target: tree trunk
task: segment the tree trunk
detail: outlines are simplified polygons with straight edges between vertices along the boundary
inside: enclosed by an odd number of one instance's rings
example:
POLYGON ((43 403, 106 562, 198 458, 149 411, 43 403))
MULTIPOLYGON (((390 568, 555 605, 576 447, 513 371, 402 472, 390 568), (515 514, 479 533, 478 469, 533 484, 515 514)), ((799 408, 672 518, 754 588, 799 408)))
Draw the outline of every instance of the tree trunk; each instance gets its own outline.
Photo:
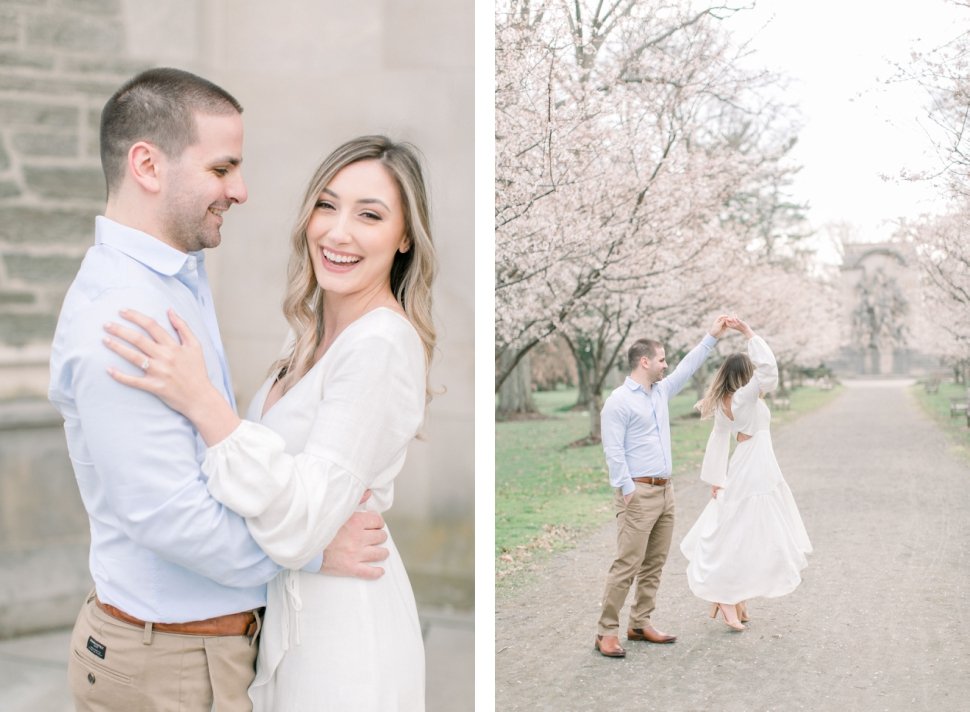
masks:
POLYGON ((778 367, 778 385, 776 391, 777 395, 782 395, 787 394, 788 390, 785 383, 785 373, 786 369, 779 364, 778 367))
POLYGON ((579 358, 575 358, 575 353, 574 358, 577 369, 578 390, 576 403, 574 407, 575 410, 581 410, 589 407, 592 399, 590 380, 591 375, 588 367, 584 360, 579 358))
POLYGON ((602 394, 597 392, 593 388, 593 392, 590 393, 589 404, 590 428, 590 434, 588 438, 590 444, 599 443, 602 441, 600 414, 603 406, 603 399, 602 394))
POLYGON ((691 383, 695 391, 696 398, 695 402, 702 400, 705 394, 708 380, 709 367, 706 359, 691 377, 691 383))
POLYGON ((498 392, 497 413, 498 418, 506 418, 511 416, 538 413, 532 394, 532 385, 530 357, 527 353, 521 359, 502 384, 498 392))

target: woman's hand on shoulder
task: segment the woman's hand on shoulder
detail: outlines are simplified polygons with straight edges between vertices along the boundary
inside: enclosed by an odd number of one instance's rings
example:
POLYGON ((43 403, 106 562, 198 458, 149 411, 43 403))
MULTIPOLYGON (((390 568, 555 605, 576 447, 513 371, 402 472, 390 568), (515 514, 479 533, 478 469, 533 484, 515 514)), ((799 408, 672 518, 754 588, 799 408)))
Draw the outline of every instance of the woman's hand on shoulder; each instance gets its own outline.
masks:
POLYGON ((208 377, 201 345, 184 321, 170 308, 168 316, 178 336, 177 341, 152 318, 134 310, 123 310, 119 313, 125 320, 140 327, 145 333, 122 324, 108 323, 103 327, 111 336, 103 338, 105 346, 143 371, 143 376, 130 375, 111 367, 107 372, 118 382, 156 395, 171 408, 191 418, 191 411, 204 397, 208 390, 215 390, 208 377))

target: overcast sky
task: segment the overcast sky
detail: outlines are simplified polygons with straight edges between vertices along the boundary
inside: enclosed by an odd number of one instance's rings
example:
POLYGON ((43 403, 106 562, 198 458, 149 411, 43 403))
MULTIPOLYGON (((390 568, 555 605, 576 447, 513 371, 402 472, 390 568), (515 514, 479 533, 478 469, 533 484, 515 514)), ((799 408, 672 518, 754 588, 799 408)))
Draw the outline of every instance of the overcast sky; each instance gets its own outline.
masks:
POLYGON ((830 222, 851 222, 865 241, 888 238, 892 231, 891 221, 900 216, 913 216, 940 208, 931 185, 896 180, 902 169, 915 170, 935 165, 926 130, 926 94, 916 85, 884 82, 895 74, 892 62, 908 63, 912 49, 932 49, 953 38, 970 18, 970 10, 955 7, 941 0, 810 0, 758 0, 755 10, 740 13, 729 21, 741 36, 752 36, 759 64, 792 77, 786 99, 799 105, 804 125, 792 158, 803 167, 795 186, 797 198, 811 203, 810 218, 816 229, 830 222), (884 174, 895 180, 882 180, 884 174))

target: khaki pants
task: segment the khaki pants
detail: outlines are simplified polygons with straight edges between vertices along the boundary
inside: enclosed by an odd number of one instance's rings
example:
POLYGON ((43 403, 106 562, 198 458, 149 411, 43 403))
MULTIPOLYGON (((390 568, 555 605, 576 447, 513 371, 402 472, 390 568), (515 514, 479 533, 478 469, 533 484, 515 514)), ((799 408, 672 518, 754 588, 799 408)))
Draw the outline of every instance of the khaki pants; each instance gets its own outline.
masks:
POLYGON ((122 622, 108 615, 96 606, 91 592, 79 614, 72 635, 68 669, 69 682, 76 709, 81 712, 201 712, 250 712, 253 708, 247 692, 255 674, 255 663, 258 646, 247 636, 201 636, 161 633, 122 622))
POLYGON ((661 573, 669 551, 674 527, 674 494, 672 482, 664 486, 638 483, 629 504, 625 503, 619 489, 615 491, 614 503, 617 514, 617 555, 608 573, 598 628, 599 635, 618 635, 619 614, 635 578, 637 582, 634 599, 629 618, 629 628, 642 628, 650 624, 661 573))

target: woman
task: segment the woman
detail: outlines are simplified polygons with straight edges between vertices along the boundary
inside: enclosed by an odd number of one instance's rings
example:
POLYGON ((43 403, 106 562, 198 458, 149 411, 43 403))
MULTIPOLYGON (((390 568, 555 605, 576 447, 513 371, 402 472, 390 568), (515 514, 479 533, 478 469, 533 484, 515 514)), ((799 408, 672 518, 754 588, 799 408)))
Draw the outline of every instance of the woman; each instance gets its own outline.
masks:
POLYGON ((203 467, 213 496, 244 517, 254 538, 273 559, 287 568, 270 583, 255 681, 249 691, 256 710, 424 710, 424 653, 415 601, 399 555, 390 537, 384 576, 374 581, 307 574, 298 570, 324 548, 362 500, 366 509, 382 512, 391 507, 394 479, 421 424, 427 399, 426 380, 435 340, 431 314, 431 288, 435 267, 425 183, 412 147, 370 135, 343 144, 324 161, 311 179, 294 233, 284 311, 295 337, 252 402, 246 421, 241 421, 209 382, 194 336, 176 315, 170 315, 183 347, 149 318, 130 312, 124 316, 147 330, 154 340, 115 324, 107 330, 142 350, 138 352, 112 339, 110 347, 135 365, 153 364, 145 379, 112 372, 120 382, 153 392, 192 421, 209 447, 203 467))
POLYGON ((687 580, 693 594, 712 603, 711 618, 721 612, 728 627, 741 632, 747 619, 746 601, 755 597, 776 597, 792 592, 801 581, 800 572, 807 564, 806 554, 811 552, 811 544, 789 488, 774 457, 770 433, 770 411, 760 396, 776 388, 778 381, 777 363, 767 344, 740 319, 731 319, 727 324, 748 338, 747 355, 739 352, 728 357, 715 374, 711 385, 698 405, 702 416, 715 418, 702 465, 701 478, 712 485, 712 498, 680 545, 688 561, 687 580), (736 433, 738 444, 729 459, 730 438, 736 433))

